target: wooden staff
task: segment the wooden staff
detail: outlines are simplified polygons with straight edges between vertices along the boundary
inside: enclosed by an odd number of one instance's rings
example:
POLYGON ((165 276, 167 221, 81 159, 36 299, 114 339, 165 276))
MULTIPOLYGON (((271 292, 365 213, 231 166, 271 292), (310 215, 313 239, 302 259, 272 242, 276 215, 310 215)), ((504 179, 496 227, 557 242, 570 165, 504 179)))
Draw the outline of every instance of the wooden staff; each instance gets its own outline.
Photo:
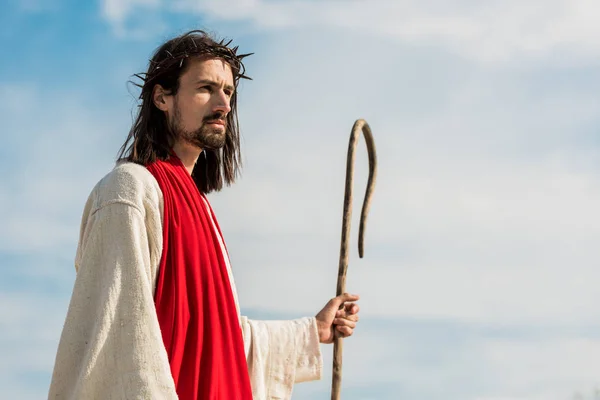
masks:
MULTIPOLYGON (((369 176, 360 220, 358 248, 359 246, 359 257, 363 258, 363 243, 366 220, 376 179, 377 163, 375 146, 371 130, 369 126, 365 120, 359 119, 355 123, 352 129, 348 148, 344 203, 339 267, 336 296, 345 293, 346 274, 348 266, 348 244, 350 235, 350 231, 352 208, 352 195, 355 151, 358 140, 359 132, 362 130, 367 146, 369 161, 369 176)), ((342 337, 335 331, 333 359, 332 400, 340 400, 340 394, 342 371, 342 337)))

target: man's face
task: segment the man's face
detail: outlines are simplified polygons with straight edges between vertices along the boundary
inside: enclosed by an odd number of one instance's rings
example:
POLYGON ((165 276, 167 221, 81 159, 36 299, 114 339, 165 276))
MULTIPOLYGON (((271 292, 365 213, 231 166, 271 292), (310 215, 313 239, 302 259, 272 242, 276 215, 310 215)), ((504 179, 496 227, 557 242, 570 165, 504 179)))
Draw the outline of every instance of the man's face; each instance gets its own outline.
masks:
POLYGON ((234 92, 234 85, 232 71, 228 63, 217 58, 191 60, 186 71, 180 76, 178 94, 168 96, 166 112, 170 127, 173 131, 177 139, 200 148, 217 149, 221 148, 225 143, 227 127, 226 116, 231 110, 231 97, 234 92))

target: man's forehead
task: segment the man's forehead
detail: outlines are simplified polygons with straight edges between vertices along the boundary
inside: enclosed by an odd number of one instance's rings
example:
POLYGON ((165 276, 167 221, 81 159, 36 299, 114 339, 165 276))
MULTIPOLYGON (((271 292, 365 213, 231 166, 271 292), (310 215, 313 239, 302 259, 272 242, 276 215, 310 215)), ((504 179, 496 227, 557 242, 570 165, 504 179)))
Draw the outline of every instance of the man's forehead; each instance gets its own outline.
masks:
POLYGON ((201 77, 209 77, 214 78, 218 77, 233 82, 233 76, 231 67, 228 62, 220 58, 212 57, 198 57, 190 60, 187 70, 183 75, 188 75, 192 80, 201 77))

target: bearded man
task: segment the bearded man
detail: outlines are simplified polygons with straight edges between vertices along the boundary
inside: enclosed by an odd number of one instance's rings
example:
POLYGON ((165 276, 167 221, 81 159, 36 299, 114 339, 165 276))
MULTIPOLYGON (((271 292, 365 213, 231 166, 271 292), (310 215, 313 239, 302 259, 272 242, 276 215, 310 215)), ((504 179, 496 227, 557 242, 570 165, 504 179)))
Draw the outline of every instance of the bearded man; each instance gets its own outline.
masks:
POLYGON ((335 334, 346 337, 352 334, 358 320, 358 296, 346 294, 331 299, 316 316, 287 321, 257 321, 241 316, 227 251, 219 226, 206 195, 234 182, 241 166, 236 104, 239 79, 247 78, 238 49, 199 31, 192 31, 166 42, 155 53, 145 74, 136 76, 142 79, 139 113, 119 154, 117 165, 93 189, 84 208, 75 263, 77 275, 58 349, 49 394, 49 399, 180 399, 185 400, 290 399, 294 383, 319 379, 322 372, 321 343, 332 343, 335 334))

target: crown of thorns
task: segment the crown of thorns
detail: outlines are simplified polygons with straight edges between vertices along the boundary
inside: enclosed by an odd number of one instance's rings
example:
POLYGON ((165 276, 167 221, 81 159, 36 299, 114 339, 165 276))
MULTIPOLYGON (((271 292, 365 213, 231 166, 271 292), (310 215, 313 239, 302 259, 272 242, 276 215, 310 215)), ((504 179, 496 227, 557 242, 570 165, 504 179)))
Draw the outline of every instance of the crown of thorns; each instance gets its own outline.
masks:
POLYGON ((173 51, 165 50, 166 56, 158 61, 150 60, 149 68, 147 73, 134 74, 134 76, 141 80, 143 84, 134 83, 135 86, 143 89, 144 85, 150 87, 163 74, 173 70, 173 68, 182 68, 185 60, 191 57, 202 56, 206 56, 223 59, 231 66, 236 86, 239 79, 245 79, 252 80, 249 76, 245 75, 245 67, 242 60, 246 57, 255 53, 237 54, 238 46, 230 48, 231 40, 228 41, 222 40, 213 44, 202 42, 198 43, 192 34, 197 33, 206 34, 202 31, 192 31, 178 39, 171 47, 173 51), (182 46, 184 40, 190 40, 193 46, 182 46), (185 47, 180 51, 176 50, 182 47, 185 47))

